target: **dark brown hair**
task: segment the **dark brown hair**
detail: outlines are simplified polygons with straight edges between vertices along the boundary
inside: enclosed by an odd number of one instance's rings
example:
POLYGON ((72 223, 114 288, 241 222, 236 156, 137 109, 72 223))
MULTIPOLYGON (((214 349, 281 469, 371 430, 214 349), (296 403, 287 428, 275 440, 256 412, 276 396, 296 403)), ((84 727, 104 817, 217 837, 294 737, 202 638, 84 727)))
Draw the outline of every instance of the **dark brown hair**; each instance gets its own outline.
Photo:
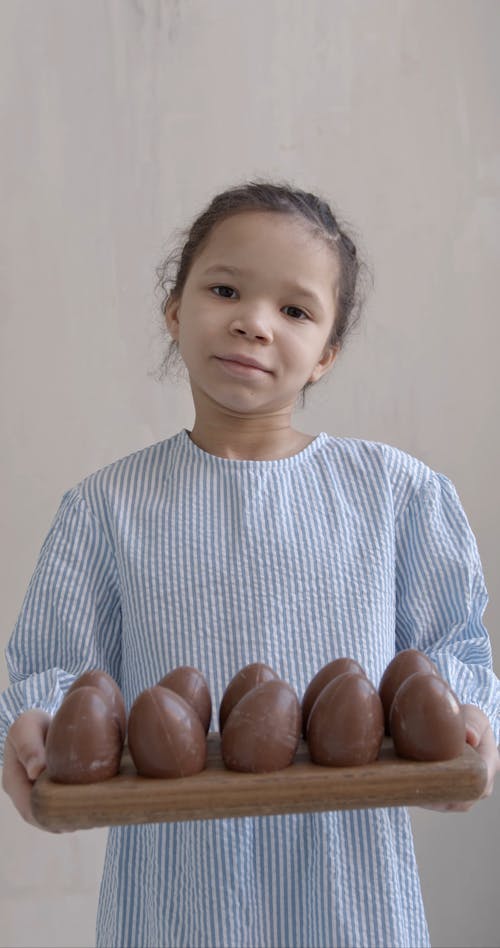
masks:
MULTIPOLYGON (((328 345, 342 347, 346 337, 358 321, 364 300, 360 277, 368 272, 367 266, 359 260, 355 244, 326 201, 315 194, 295 189, 285 182, 279 183, 259 179, 234 186, 216 195, 204 210, 181 235, 183 243, 169 254, 165 261, 156 270, 158 281, 156 288, 162 291, 161 311, 163 316, 169 299, 179 297, 182 293, 191 267, 197 255, 202 251, 214 227, 228 217, 246 211, 261 211, 287 214, 307 223, 313 234, 324 241, 335 252, 340 269, 339 293, 337 303, 337 314, 328 345)), ((172 340, 157 376, 161 381, 180 360, 177 342, 172 340)), ((302 408, 305 402, 305 390, 315 383, 306 383, 302 391, 302 408)))

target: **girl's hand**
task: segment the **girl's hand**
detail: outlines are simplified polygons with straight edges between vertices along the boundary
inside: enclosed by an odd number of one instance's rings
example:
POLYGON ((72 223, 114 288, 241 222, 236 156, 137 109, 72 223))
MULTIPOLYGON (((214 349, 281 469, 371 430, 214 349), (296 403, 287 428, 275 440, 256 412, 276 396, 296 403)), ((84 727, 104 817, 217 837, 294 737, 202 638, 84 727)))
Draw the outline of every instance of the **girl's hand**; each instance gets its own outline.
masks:
POLYGON ((48 728, 51 718, 49 714, 39 709, 32 709, 21 714, 9 729, 5 743, 2 787, 11 798, 18 811, 25 821, 40 828, 33 814, 31 804, 31 791, 33 784, 46 767, 45 742, 48 728))
MULTIPOLYGON (((487 782, 480 799, 486 798, 492 795, 495 776, 500 769, 500 754, 488 718, 480 709, 473 705, 463 705, 466 727, 466 740, 486 763, 487 767, 487 782)), ((428 804, 423 808, 449 812, 467 812, 477 800, 472 801, 456 802, 445 804, 428 804)))

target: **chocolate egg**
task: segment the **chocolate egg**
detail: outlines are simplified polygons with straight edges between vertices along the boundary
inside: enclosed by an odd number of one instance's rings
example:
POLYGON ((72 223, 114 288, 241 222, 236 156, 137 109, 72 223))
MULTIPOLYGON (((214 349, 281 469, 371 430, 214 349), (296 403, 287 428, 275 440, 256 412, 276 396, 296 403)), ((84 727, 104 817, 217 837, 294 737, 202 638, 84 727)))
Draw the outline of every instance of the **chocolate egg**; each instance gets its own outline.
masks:
POLYGON ((115 680, 105 671, 101 669, 93 669, 84 673, 72 683, 68 691, 66 697, 77 689, 83 686, 89 686, 98 688, 110 705, 113 711, 118 717, 123 739, 125 739, 127 724, 126 712, 124 699, 121 691, 115 680))
POLYGON ((356 660, 346 657, 341 657, 330 662, 319 670, 310 682, 304 694, 302 702, 302 732, 304 739, 306 736, 308 719, 313 706, 322 689, 332 680, 339 675, 348 672, 365 675, 365 672, 361 666, 356 660))
POLYGON ((192 666, 179 666, 168 673, 157 683, 161 686, 168 688, 183 698, 195 711, 199 716, 206 734, 209 729, 212 711, 212 702, 208 685, 202 673, 192 666))
POLYGON ((268 681, 275 680, 280 680, 277 674, 270 666, 257 662, 249 664, 244 667, 232 678, 223 695, 219 711, 219 728, 221 735, 227 719, 231 711, 234 707, 244 695, 255 687, 268 681))
POLYGON ((84 784, 102 781, 114 776, 119 772, 123 742, 119 719, 100 690, 90 686, 81 686, 65 698, 49 725, 46 741, 46 758, 48 775, 53 781, 71 784, 84 784))
POLYGON ((222 756, 226 767, 231 770, 246 772, 261 773, 275 771, 288 767, 293 761, 300 737, 301 717, 300 703, 293 688, 284 681, 278 679, 264 682, 246 693, 233 708, 226 721, 222 735, 221 744, 222 756))
POLYGON ((308 749, 313 762, 325 766, 357 766, 371 763, 377 759, 384 735, 384 719, 382 703, 376 689, 366 676, 347 672, 335 678, 321 690, 310 712, 307 733, 308 749))
POLYGON ((401 757, 423 761, 447 760, 460 756, 465 749, 465 721, 463 709, 455 694, 449 686, 440 676, 422 673, 415 673, 404 681, 397 690, 391 707, 390 718, 390 727, 396 753, 401 757))
POLYGON ((406 649, 396 654, 385 670, 379 685, 379 692, 384 709, 385 727, 386 734, 390 734, 390 727, 389 722, 391 705, 397 690, 404 680, 414 673, 420 672, 440 676, 437 667, 427 655, 415 649, 406 649))
POLYGON ((161 685, 157 685, 142 692, 136 699, 130 711, 128 725, 128 744, 131 756, 139 774, 149 777, 166 778, 186 777, 202 771, 206 765, 207 753, 206 735, 198 714, 180 695, 161 685))

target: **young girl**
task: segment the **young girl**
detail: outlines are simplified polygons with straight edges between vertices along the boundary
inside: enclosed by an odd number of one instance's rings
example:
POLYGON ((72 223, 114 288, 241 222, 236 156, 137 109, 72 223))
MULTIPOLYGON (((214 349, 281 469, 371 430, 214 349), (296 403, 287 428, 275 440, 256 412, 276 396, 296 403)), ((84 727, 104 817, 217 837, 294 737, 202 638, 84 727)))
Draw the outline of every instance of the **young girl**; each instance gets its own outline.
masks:
MULTIPOLYGON (((44 739, 48 723, 73 680, 91 667, 102 667, 118 680, 129 708, 136 696, 175 666, 189 663, 206 674, 216 710, 226 686, 242 665, 265 661, 301 695, 314 674, 336 655, 357 659, 375 685, 396 651, 412 646, 429 654, 466 707, 467 739, 487 761, 489 795, 497 766, 499 684, 492 670, 490 642, 480 619, 487 601, 476 544, 452 483, 414 458, 386 444, 303 433, 291 424, 297 397, 331 370, 356 311, 359 264, 355 248, 323 199, 273 183, 255 182, 220 193, 192 225, 163 310, 174 348, 187 366, 195 409, 194 427, 118 461, 88 477, 65 494, 45 542, 6 653, 12 684, 0 701, 5 789, 24 818, 34 823, 29 801, 32 782, 44 768, 44 739)), ((98 946, 214 946, 218 948, 304 946, 426 946, 429 942, 406 808, 379 809, 118 827, 110 829, 98 911, 98 946)))

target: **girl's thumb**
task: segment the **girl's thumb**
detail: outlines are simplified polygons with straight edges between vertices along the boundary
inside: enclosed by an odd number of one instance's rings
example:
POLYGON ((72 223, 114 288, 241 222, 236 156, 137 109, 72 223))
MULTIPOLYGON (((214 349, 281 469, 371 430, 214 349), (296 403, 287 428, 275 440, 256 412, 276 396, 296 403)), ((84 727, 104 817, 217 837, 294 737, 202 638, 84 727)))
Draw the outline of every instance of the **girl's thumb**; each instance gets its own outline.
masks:
POLYGON ((32 781, 36 780, 40 774, 45 768, 45 756, 34 751, 22 762, 24 766, 29 779, 32 781))
POLYGON ((45 744, 50 716, 46 713, 35 710, 22 714, 12 727, 11 732, 11 741, 18 760, 21 765, 25 770, 28 777, 31 781, 35 780, 45 768, 46 764, 45 744))
POLYGON ((468 724, 466 730, 466 734, 467 742, 473 747, 477 747, 480 741, 480 735, 478 729, 474 726, 468 724))

